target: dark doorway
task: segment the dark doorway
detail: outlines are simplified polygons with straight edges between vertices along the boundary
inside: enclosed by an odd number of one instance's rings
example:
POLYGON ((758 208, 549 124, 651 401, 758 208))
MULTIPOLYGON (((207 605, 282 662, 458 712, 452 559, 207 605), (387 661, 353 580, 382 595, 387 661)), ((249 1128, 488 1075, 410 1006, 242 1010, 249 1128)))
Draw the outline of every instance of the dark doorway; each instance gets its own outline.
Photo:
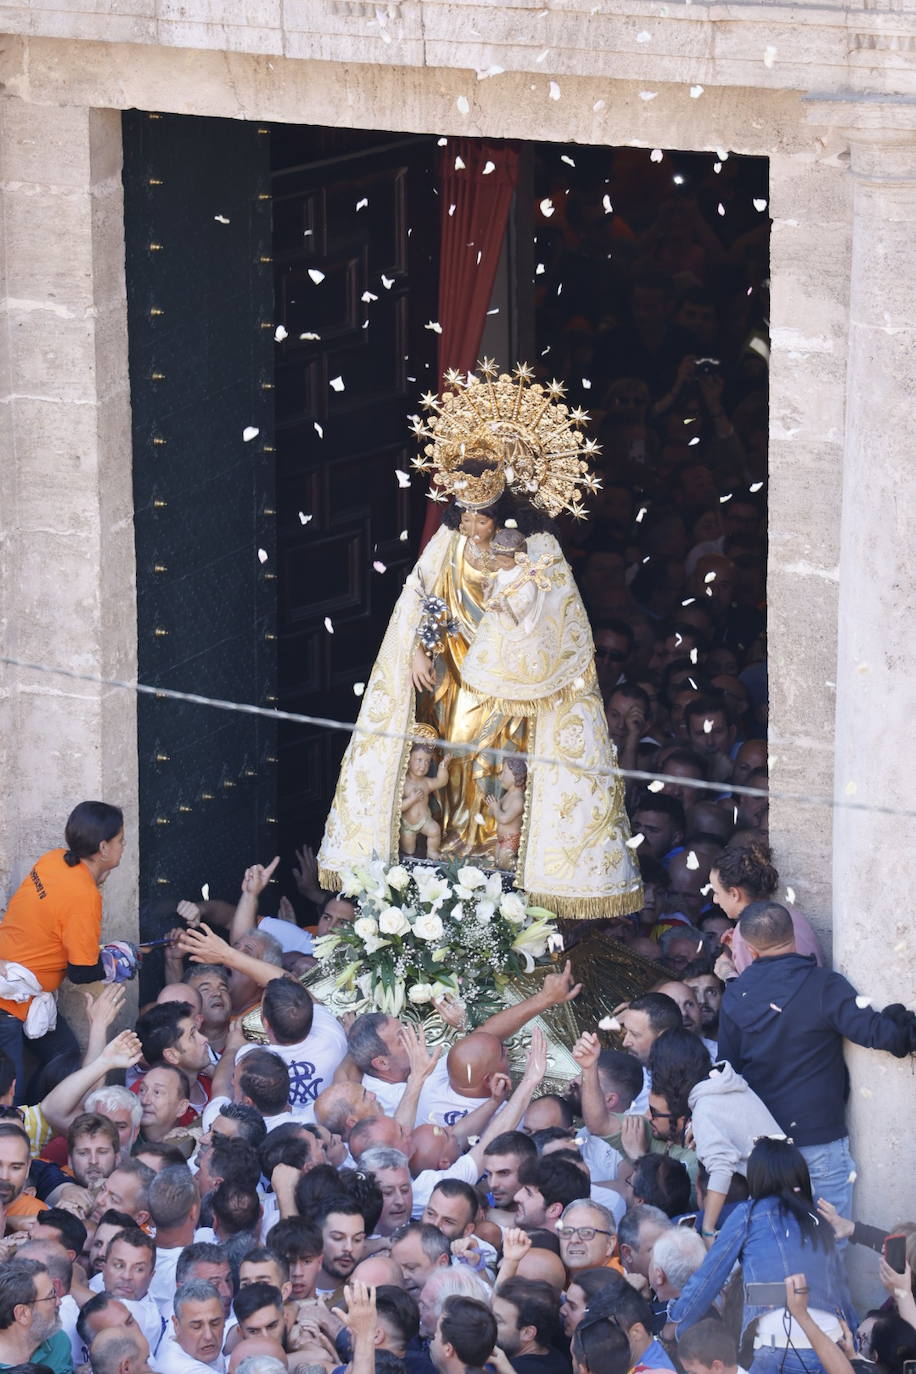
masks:
MULTIPOLYGON (((276 355, 277 530, 279 581, 278 645, 279 697, 285 710, 351 722, 359 711, 358 684, 367 679, 400 586, 415 557, 426 484, 400 485, 395 471, 409 473, 414 450, 406 419, 435 374, 435 335, 423 326, 436 316, 439 205, 435 194, 436 140, 429 137, 283 126, 273 130, 272 180, 277 321, 286 331, 276 355)), ((280 727, 280 849, 287 861, 302 842, 318 844, 348 734, 289 723, 280 727)))

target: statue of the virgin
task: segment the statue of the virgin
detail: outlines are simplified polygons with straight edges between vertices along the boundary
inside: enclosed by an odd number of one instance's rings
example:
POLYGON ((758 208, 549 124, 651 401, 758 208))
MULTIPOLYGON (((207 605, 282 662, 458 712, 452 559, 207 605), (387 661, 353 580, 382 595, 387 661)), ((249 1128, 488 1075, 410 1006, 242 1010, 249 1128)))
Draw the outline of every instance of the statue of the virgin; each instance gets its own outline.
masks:
POLYGON ((527 366, 507 377, 486 361, 479 376, 447 373, 444 395, 423 397, 429 419, 415 421, 415 433, 427 443, 415 467, 433 470, 434 499, 449 498, 442 525, 405 581, 364 694, 356 729, 346 752, 319 853, 320 881, 327 889, 339 889, 342 871, 373 855, 396 863, 408 766, 415 741, 437 739, 445 758, 429 765, 438 782, 426 792, 441 833, 435 854, 496 868, 498 850, 516 853, 514 882, 533 901, 564 917, 579 920, 622 916, 642 906, 640 874, 631 849, 624 794, 596 680, 593 641, 581 598, 551 526, 562 510, 583 517, 582 490, 596 486, 586 461, 597 447, 580 432, 588 417, 561 404, 562 386, 533 384, 527 366), (517 837, 499 833, 501 777, 524 779, 524 804, 517 837), (493 593, 497 572, 507 564, 506 548, 517 571, 501 576, 498 598, 493 593), (514 588, 524 592, 524 616, 511 615, 514 588), (516 754, 528 767, 504 773, 505 762, 516 754), (501 548, 499 531, 517 531, 501 548))

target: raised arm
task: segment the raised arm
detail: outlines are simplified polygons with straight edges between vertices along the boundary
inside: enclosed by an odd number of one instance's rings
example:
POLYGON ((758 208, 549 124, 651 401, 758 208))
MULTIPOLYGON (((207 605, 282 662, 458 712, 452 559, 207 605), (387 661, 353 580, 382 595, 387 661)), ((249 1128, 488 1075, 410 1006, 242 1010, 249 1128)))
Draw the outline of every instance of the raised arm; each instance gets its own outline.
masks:
POLYGON ((279 856, 275 856, 269 865, 265 866, 257 864, 246 869, 241 886, 241 895, 230 924, 229 939, 234 944, 245 934, 256 927, 259 897, 268 884, 279 862, 279 856))
POLYGON ((568 959, 563 969, 546 975, 539 991, 530 997, 493 1015, 478 1028, 502 1040, 508 1039, 534 1018, 553 1007, 569 1002, 579 995, 582 985, 573 982, 571 964, 568 959))
POLYGON ((598 1075, 598 1062, 601 1048, 598 1036, 592 1032, 585 1032, 579 1037, 572 1051, 573 1057, 581 1069, 581 1115, 586 1126, 593 1135, 604 1137, 615 1135, 621 1130, 621 1117, 609 1111, 598 1075))
POLYGON ((237 950, 220 938, 207 925, 202 925, 199 930, 189 930, 182 933, 176 943, 179 950, 190 957, 193 963, 218 963, 246 974, 258 985, 263 986, 279 977, 287 977, 285 970, 237 950))
POLYGON ((142 1058, 140 1042, 134 1030, 125 1030, 103 1047, 95 1059, 68 1076, 53 1088, 40 1104, 42 1112, 54 1131, 61 1134, 65 1133, 73 1119, 81 1112, 83 1098, 111 1071, 131 1067, 142 1058))
POLYGON ((543 1031, 533 1028, 526 1067, 518 1086, 501 1112, 493 1121, 469 1153, 482 1173, 485 1152, 491 1141, 503 1132, 517 1130, 529 1106, 534 1093, 543 1080, 547 1064, 547 1043, 543 1031))

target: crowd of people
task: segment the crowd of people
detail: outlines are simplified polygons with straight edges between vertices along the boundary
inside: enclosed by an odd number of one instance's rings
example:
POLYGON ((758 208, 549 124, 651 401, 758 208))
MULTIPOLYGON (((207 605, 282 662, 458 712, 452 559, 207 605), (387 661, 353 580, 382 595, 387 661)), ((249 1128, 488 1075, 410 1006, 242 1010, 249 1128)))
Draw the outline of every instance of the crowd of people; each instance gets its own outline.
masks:
MULTIPOLYGON (((708 868, 717 917, 707 914, 701 890, 687 913, 665 906, 634 918, 622 936, 652 948, 665 977, 617 1012, 616 1030, 585 1029, 572 1050, 580 1072, 565 1094, 542 1093, 548 1048, 537 1018, 577 998, 569 962, 547 973, 537 993, 468 1028, 458 1001, 442 1006, 456 1033, 446 1053, 433 1052, 411 1022, 370 1010, 341 1023, 299 980, 311 960, 312 925, 323 933, 356 916, 344 897, 320 892, 311 851, 296 856, 301 923, 288 903, 266 916, 260 904, 279 862, 247 869, 237 904, 181 902, 161 990, 128 1030, 115 1032, 126 994, 100 941, 102 886, 124 850, 123 818, 117 807, 83 802, 69 818, 65 847, 38 858, 0 922, 0 1222, 0 1366, 25 1374, 284 1374, 434 1374, 486 1369, 495 1374, 737 1374, 848 1374, 851 1362, 869 1361, 894 1374, 916 1353, 916 1223, 901 1223, 889 1234, 853 1220, 843 1037, 902 1058, 916 1050, 915 1017, 899 1005, 880 1011, 800 946, 810 927, 771 898, 778 882, 760 836, 721 847, 708 868), (43 1033, 28 1021, 37 999, 16 988, 24 967, 51 997, 63 980, 107 982, 86 997, 89 1037, 83 1054, 62 1017, 43 1033), (875 1275, 888 1297, 867 1315, 854 1310, 842 1250, 851 1242, 882 1251, 875 1275), (505 1041, 524 1033, 528 1063, 515 1084, 509 1074, 505 1041), (256 1013, 263 1043, 245 1038, 256 1013)), ((682 800, 661 792, 639 800, 633 816, 654 816, 658 872, 693 846, 682 800)))

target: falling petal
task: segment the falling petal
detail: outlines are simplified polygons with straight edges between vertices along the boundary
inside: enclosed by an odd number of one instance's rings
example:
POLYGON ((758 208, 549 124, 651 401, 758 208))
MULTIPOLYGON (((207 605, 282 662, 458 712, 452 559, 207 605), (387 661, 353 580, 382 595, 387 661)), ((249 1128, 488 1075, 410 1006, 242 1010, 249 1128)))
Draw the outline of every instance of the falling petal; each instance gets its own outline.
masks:
POLYGON ((639 832, 626 841, 626 846, 632 849, 636 849, 643 843, 645 838, 643 833, 639 832))
POLYGON ((368 198, 364 197, 356 203, 356 211, 358 212, 365 208, 367 208, 369 203, 368 198))
POLYGON ((546 271, 546 267, 544 263, 537 263, 535 270, 535 275, 543 275, 546 271))
POLYGON ((851 1184, 857 1180, 857 1171, 854 1169, 850 1171, 846 1181, 851 1184))
POLYGON ((276 327, 274 337, 276 342, 283 342, 288 336, 288 330, 281 324, 276 327))
POLYGON ((361 697, 365 690, 365 683, 361 682, 357 682, 353 684, 353 692, 357 697, 361 697))
POLYGON ((772 45, 768 45, 764 51, 763 60, 765 67, 772 68, 777 55, 777 51, 776 47, 772 45))
POLYGON ((699 860, 694 850, 691 850, 688 854, 686 860, 686 867, 690 870, 694 871, 699 869, 699 860))
POLYGON ((229 218, 228 218, 223 215, 219 214, 214 216, 214 220, 221 224, 228 225, 230 222, 229 218))
POLYGON ((476 73, 478 80, 484 80, 502 74, 506 70, 499 66, 494 64, 484 69, 478 69, 476 73))
POLYGON ((869 997, 860 995, 855 998, 856 1006, 860 1009, 864 1009, 872 1005, 872 999, 869 997))
POLYGON ((716 161, 713 165, 713 169, 715 174, 720 174, 722 166, 722 162, 716 161))
POLYGON ((603 111, 606 107, 606 101, 603 99, 599 99, 594 103, 593 108, 593 112, 597 113, 603 111))
POLYGON ((703 722, 703 729, 704 733, 711 733, 714 723, 712 719, 706 718, 703 722))
POLYGON ((406 542, 408 538, 408 530, 402 530, 399 535, 399 540, 402 542, 406 542))
POLYGON ((268 554, 266 550, 262 548, 258 548, 257 553, 259 561, 262 565, 268 560, 268 554))
POLYGON ((460 155, 455 157, 455 161, 454 164, 455 170, 463 170, 467 167, 460 155))
POLYGON ((636 35, 636 43, 643 44, 651 41, 651 34, 647 31, 644 30, 636 35))
POLYGON ((560 156, 562 161, 572 167, 575 168, 576 165, 574 161, 570 156, 564 154, 560 156))
POLYGON ((697 100, 704 92, 704 86, 697 84, 690 87, 690 97, 697 100))
POLYGON ((581 383, 584 389, 591 389, 592 383, 588 378, 583 377, 581 380, 581 383))
MULTIPOLYGON (((482 175, 487 175, 495 171, 495 163, 489 159, 485 164, 482 170, 482 175)), ((480 256, 478 255, 478 261, 480 256)))
POLYGON ((337 376, 331 380, 329 384, 331 388, 337 392, 342 392, 345 388, 344 382, 341 376, 337 376))
POLYGON ((324 617, 324 626, 326 630, 329 634, 334 634, 334 628, 333 623, 330 617, 324 617))
POLYGON ((635 519, 635 523, 641 523, 647 513, 648 507, 642 506, 637 513, 635 519))
POLYGON ((720 201, 717 206, 717 213, 721 216, 725 216, 726 210, 723 204, 720 201))
POLYGON ((303 526, 307 525, 313 518, 313 514, 306 514, 300 510, 298 514, 300 522, 303 526))
POLYGON ((376 559, 373 563, 373 569, 380 574, 384 574, 387 570, 387 565, 376 559))
POLYGON ((322 337, 319 334, 311 332, 306 332, 299 335, 300 340, 317 341, 322 337))
POLYGON ((561 96, 560 88, 557 82, 551 81, 549 84, 549 98, 555 101, 560 100, 561 96))
POLYGON ((548 197, 540 200, 539 207, 541 212, 547 219, 554 214, 555 208, 551 199, 548 197))
POLYGON ((782 1008, 774 1003, 771 1003, 769 1008, 778 1013, 781 1013, 782 1008))
POLYGON ((755 198, 753 201, 754 209, 762 213, 767 207, 767 199, 755 198))
POLYGON ((243 433, 242 437, 244 442, 249 442, 254 439, 259 435, 259 428, 252 426, 248 426, 243 429, 243 433))
POLYGON ((657 92, 642 91, 639 93, 640 99, 646 102, 650 101, 656 98, 657 92))
POLYGON ((204 883, 201 888, 201 895, 204 901, 209 901, 210 896, 210 891, 208 883, 204 883))
POLYGON ((716 580, 717 575, 715 571, 711 571, 704 576, 704 583, 709 584, 716 580))
POLYGON ((613 207, 609 195, 605 194, 602 200, 602 204, 606 214, 613 213, 613 207))
POLYGON ((617 1018, 611 1016, 607 1016, 598 1021, 598 1028, 607 1031, 618 1031, 622 1029, 621 1024, 617 1018))
POLYGON ((845 795, 852 796, 857 792, 858 788, 857 784, 854 780, 850 780, 845 784, 844 791, 845 795))
POLYGON ((439 334, 443 332, 441 324, 435 321, 428 321, 424 327, 426 329, 439 334))
POLYGON ((411 479, 409 474, 396 468, 395 473, 399 488, 408 488, 411 484, 411 479))
POLYGON ((663 159, 663 150, 656 148, 651 151, 650 160, 653 163, 660 163, 663 159))
POLYGON ((319 438, 324 438, 324 433, 323 428, 319 422, 313 421, 313 426, 319 438))
POLYGON ((365 303, 369 303, 378 300, 378 296, 367 289, 366 291, 362 292, 361 301, 365 303))
POLYGON ((764 484, 761 480, 750 485, 749 490, 751 493, 755 493, 762 489, 764 484))
POLYGON ((386 289, 390 289, 394 283, 394 278, 389 278, 382 274, 381 279, 383 285, 386 289))
POLYGON ((504 520, 504 527, 509 528, 517 528, 517 522, 513 517, 509 517, 504 520))
POLYGON ((662 791, 664 787, 664 783, 660 780, 656 779, 648 784, 648 789, 650 792, 657 793, 662 791))
POLYGON ((461 94, 456 101, 456 105, 459 113, 466 116, 469 112, 470 108, 469 102, 465 96, 461 94))
POLYGON ((789 905, 793 905, 796 900, 796 895, 794 889, 787 885, 786 892, 786 899, 789 905))
POLYGON ((317 268, 308 268, 308 275, 314 284, 320 284, 325 278, 325 274, 317 268))

